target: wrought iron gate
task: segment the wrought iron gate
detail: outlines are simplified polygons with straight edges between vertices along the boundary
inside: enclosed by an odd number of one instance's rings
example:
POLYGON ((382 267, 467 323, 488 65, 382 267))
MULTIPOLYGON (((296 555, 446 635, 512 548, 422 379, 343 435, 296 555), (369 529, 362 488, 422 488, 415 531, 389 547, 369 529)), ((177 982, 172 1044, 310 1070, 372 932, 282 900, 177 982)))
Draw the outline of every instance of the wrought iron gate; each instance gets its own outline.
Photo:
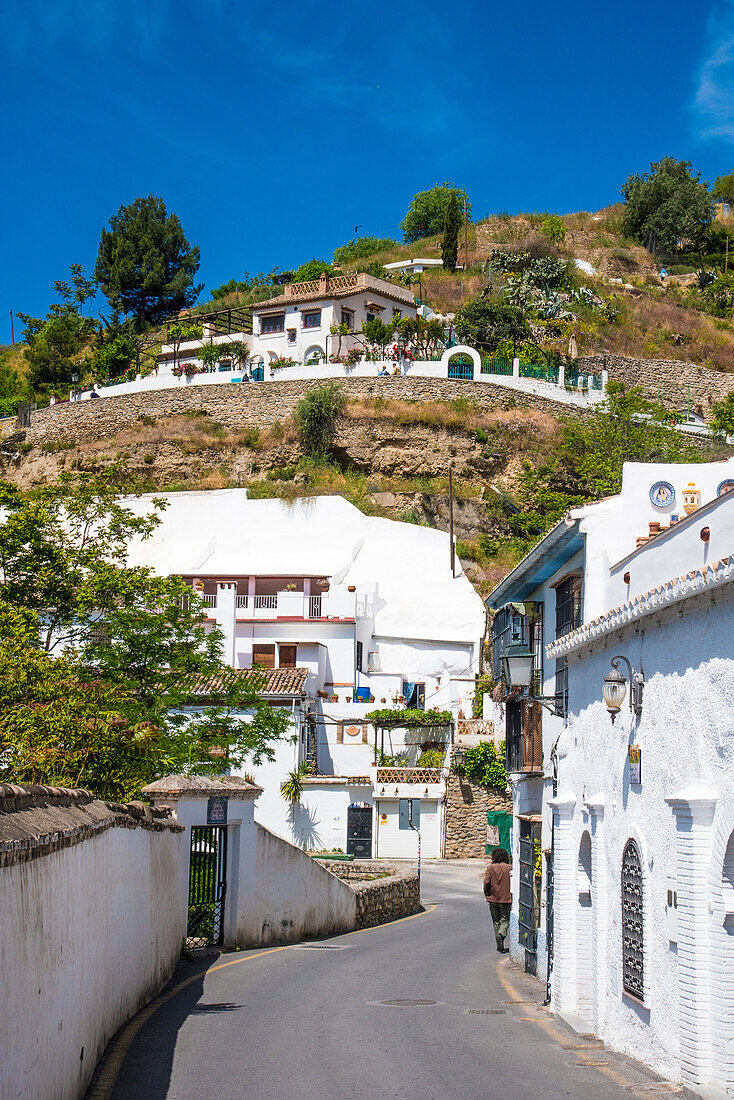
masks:
POLYGON ((362 858, 370 858, 372 853, 372 806, 350 805, 348 809, 347 832, 347 853, 362 858))
POLYGON ((448 369, 448 378, 458 380, 473 380, 474 376, 474 365, 470 356, 458 353, 449 360, 448 369))
POLYGON ((200 826, 191 828, 187 937, 186 941, 189 949, 217 945, 223 943, 224 917, 226 886, 227 828, 219 826, 200 826))
POLYGON ((535 886, 534 849, 533 842, 535 829, 533 823, 520 819, 519 857, 519 901, 518 908, 519 942, 525 949, 525 971, 533 975, 537 975, 537 920, 535 886))
POLYGON ((634 840, 628 840, 623 854, 621 882, 622 890, 622 930, 623 986, 624 990, 640 1000, 644 1000, 643 935, 642 867, 638 849, 634 840))

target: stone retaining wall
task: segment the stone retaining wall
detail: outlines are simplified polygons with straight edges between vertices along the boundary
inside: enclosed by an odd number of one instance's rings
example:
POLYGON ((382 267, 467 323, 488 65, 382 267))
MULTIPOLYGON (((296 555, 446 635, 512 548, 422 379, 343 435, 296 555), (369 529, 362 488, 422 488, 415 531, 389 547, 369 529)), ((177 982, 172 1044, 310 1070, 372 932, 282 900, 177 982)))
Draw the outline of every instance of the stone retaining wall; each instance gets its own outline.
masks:
MULTIPOLYGON (((36 445, 45 442, 79 443, 109 437, 132 425, 142 416, 163 418, 201 409, 229 428, 242 429, 251 426, 265 426, 289 416, 304 393, 319 383, 299 380, 266 382, 224 386, 198 386, 128 395, 54 406, 34 412, 31 426, 26 432, 26 442, 36 445)), ((568 405, 527 392, 514 390, 488 382, 462 382, 444 379, 403 377, 398 379, 366 378, 343 379, 342 386, 349 397, 369 396, 421 401, 433 401, 469 398, 482 408, 505 407, 537 408, 558 416, 574 411, 568 405)))
POLYGON ((600 374, 603 368, 607 370, 609 378, 624 383, 626 387, 640 386, 648 398, 661 401, 665 405, 680 411, 686 411, 690 393, 690 403, 691 411, 699 410, 707 420, 710 414, 712 402, 718 400, 734 389, 734 376, 684 361, 631 358, 609 354, 580 357, 574 365, 582 373, 600 374))
POLYGON ((356 929, 372 927, 418 912, 421 908, 419 880, 415 866, 397 867, 378 860, 349 861, 325 860, 317 862, 339 878, 348 882, 356 896, 356 929))
POLYGON ((487 810, 494 810, 512 813, 512 799, 510 795, 500 794, 451 771, 447 783, 445 858, 486 858, 487 810))

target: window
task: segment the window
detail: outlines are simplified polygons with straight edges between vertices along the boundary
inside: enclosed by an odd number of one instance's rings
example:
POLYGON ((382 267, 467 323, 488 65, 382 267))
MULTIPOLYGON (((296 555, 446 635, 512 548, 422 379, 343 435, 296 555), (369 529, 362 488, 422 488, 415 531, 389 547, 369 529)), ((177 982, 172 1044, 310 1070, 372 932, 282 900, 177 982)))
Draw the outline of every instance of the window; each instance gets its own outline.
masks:
POLYGON ((566 716, 568 712, 568 699, 569 695, 568 684, 568 670, 567 657, 556 659, 555 686, 555 714, 562 717, 566 716))
POLYGON ((623 987, 625 991, 640 1000, 644 1000, 643 917, 642 866, 638 848, 634 840, 629 839, 623 853, 621 882, 622 920, 622 945, 623 987))
POLYGON ((411 830, 411 821, 412 825, 415 830, 420 829, 420 809, 421 803, 419 799, 399 799, 399 830, 411 830))
POLYGON ((506 767, 508 772, 521 773, 537 773, 542 771, 542 713, 540 704, 509 697, 505 705, 506 741, 506 767))
POLYGON ((581 577, 568 577, 556 587, 556 638, 559 638, 572 631, 582 624, 582 582, 581 577))
POLYGON ((255 644, 253 647, 253 665, 257 665, 266 669, 275 669, 275 648, 274 644, 255 644))
POLYGON ((341 312, 341 324, 346 325, 349 330, 353 331, 354 314, 354 310, 343 309, 341 312))
POLYGON ((309 329, 320 327, 321 321, 321 310, 314 311, 303 312, 302 316, 303 320, 303 329, 309 329))
POLYGON ((296 329, 287 329, 287 340, 289 344, 295 344, 296 340, 296 329))
POLYGON ((404 681, 402 685, 402 692, 405 702, 406 708, 424 710, 425 708, 425 683, 407 682, 404 681))
POLYGON ((366 319, 367 321, 371 321, 375 320, 375 314, 371 312, 367 311, 366 315, 366 319))
POLYGON ((284 313, 268 315, 261 317, 260 330, 262 334, 283 332, 284 328, 285 317, 284 313))
POLYGON ((360 672, 364 672, 363 665, 363 643, 357 640, 356 645, 356 670, 360 672))
POLYGON ((279 668, 295 668, 297 659, 297 646, 294 644, 286 644, 288 645, 279 644, 279 668))
POLYGON ((224 360, 219 363, 218 368, 218 372, 228 372, 232 370, 232 360, 224 360))

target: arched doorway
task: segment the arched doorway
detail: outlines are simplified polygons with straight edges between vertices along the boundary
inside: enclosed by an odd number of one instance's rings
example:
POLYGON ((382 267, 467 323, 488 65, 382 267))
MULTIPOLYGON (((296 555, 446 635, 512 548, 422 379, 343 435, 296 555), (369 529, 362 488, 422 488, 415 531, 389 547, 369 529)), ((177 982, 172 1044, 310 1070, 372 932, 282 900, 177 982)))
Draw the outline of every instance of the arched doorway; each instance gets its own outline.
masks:
POLYGON ((251 361, 251 373, 254 381, 264 381, 265 376, 264 365, 264 361, 262 356, 256 356, 251 361))
POLYGON ((444 351, 440 361, 449 379, 464 380, 472 380, 480 373, 481 365, 481 359, 477 350, 467 345, 457 345, 444 351))
POLYGON ((576 998, 578 1012, 592 1028, 594 1023, 594 1002, 593 945, 592 855, 591 835, 586 829, 581 836, 578 854, 577 879, 576 952, 576 998))
POLYGON ((325 361, 325 355, 323 349, 317 345, 313 345, 307 349, 304 358, 304 364, 308 366, 317 366, 320 362, 325 361))

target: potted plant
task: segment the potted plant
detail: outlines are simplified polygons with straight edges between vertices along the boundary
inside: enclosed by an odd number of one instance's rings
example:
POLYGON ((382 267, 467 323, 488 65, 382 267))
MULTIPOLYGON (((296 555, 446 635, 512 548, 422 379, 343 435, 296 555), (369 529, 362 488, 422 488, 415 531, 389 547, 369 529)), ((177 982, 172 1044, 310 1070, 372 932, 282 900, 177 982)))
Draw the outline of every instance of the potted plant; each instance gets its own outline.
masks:
POLYGON ((297 587, 295 583, 290 583, 285 586, 285 590, 289 592, 293 592, 297 590, 297 587))
POLYGON ((336 694, 332 694, 331 697, 331 702, 335 703, 338 702, 338 695, 336 694))
POLYGON ((370 703, 374 703, 375 702, 375 698, 374 695, 370 695, 368 698, 368 702, 370 703))

